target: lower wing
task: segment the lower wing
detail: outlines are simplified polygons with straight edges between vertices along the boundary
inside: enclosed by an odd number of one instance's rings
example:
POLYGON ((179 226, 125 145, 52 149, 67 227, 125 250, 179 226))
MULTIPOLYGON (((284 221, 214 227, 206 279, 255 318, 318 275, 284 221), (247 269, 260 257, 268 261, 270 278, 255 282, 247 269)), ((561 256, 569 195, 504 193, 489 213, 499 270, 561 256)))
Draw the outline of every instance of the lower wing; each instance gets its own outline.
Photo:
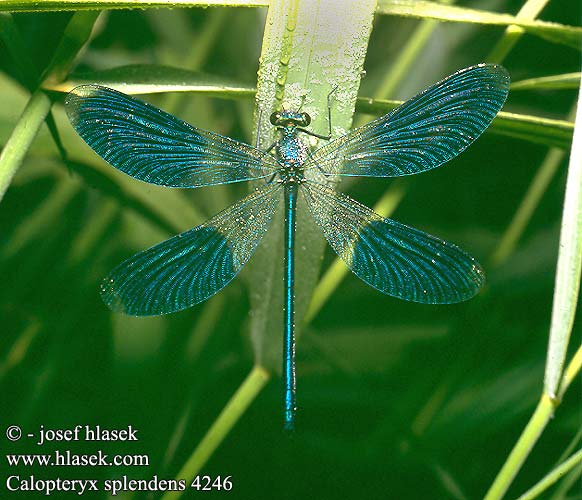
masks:
POLYGON ((305 197, 311 212, 332 247, 354 273, 366 283, 384 293, 402 299, 421 303, 438 304, 457 303, 468 299, 475 295, 485 282, 484 272, 476 260, 456 246, 420 231, 379 215, 367 207, 325 185, 312 181, 307 181, 303 184, 305 197))
POLYGON ((117 266, 102 282, 101 293, 103 300, 112 310, 135 316, 161 315, 182 310, 207 299, 228 284, 238 273, 251 257, 259 242, 267 230, 280 197, 280 183, 271 183, 262 187, 201 225, 171 238, 149 249, 135 255, 117 266))

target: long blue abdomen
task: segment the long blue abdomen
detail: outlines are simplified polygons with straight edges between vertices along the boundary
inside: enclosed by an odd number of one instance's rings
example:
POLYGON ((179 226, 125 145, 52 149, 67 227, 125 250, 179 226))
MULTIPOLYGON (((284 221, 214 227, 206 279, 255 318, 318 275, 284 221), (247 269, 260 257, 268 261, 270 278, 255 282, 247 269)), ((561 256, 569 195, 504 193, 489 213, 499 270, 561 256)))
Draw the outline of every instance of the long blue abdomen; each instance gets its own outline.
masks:
POLYGON ((296 406, 295 344, 294 327, 294 254, 296 221, 297 183, 292 182, 285 184, 285 241, 284 264, 284 335, 283 358, 284 392, 284 429, 290 432, 294 429, 296 406))

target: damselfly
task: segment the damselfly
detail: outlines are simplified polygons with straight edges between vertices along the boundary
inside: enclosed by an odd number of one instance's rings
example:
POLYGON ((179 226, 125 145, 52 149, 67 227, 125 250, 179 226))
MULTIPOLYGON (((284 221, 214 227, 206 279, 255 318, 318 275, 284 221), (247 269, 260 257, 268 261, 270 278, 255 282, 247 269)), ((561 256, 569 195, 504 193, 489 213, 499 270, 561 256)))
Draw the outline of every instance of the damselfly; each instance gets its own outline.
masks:
POLYGON ((456 303, 473 297, 484 283, 484 274, 477 261, 456 246, 382 216, 333 188, 334 180, 341 176, 394 177, 410 175, 438 167, 462 152, 486 129, 506 101, 510 77, 502 66, 483 63, 457 72, 430 87, 387 114, 311 152, 300 134, 330 139, 307 129, 311 120, 308 113, 276 111, 270 117, 281 137, 267 151, 194 127, 161 110, 109 88, 89 84, 75 88, 66 98, 66 108, 70 121, 85 142, 114 167, 139 180, 163 186, 190 188, 254 180, 260 184, 252 193, 200 225, 136 255, 117 266, 101 284, 102 299, 112 310, 136 316, 159 315, 178 311, 204 301, 228 284, 248 261, 267 230, 280 199, 284 198, 285 222, 284 283, 284 416, 286 429, 293 429, 296 409, 294 314, 294 257, 297 197, 301 191, 313 216, 332 248, 359 278, 385 294, 411 301, 434 304, 456 303))

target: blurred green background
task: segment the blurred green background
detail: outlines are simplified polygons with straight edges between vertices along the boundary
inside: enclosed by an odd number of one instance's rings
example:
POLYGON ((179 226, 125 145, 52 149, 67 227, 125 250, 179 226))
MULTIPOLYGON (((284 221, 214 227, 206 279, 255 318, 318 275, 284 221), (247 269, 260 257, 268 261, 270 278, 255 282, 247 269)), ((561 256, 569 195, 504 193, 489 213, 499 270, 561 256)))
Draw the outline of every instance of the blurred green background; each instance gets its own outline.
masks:
MULTIPOLYGON (((406 193, 393 218, 459 244, 483 263, 489 283, 480 295, 465 304, 429 307, 385 297, 349 274, 301 337, 298 346, 299 422, 292 440, 282 433, 280 380, 275 375, 200 473, 233 477, 232 498, 478 498, 484 494, 528 419, 541 393, 567 163, 566 155, 514 251, 498 266, 490 260, 549 147, 486 132, 474 145, 447 166, 406 180, 406 193)), ((153 187, 115 173, 82 142, 67 122, 59 96, 54 118, 72 163, 67 169, 45 126, 41 130, 0 207, 0 355, 1 425, 19 424, 25 431, 87 424, 113 428, 131 425, 139 430, 139 443, 56 443, 41 450, 68 449, 76 453, 147 453, 151 467, 61 469, 58 476, 106 479, 125 474, 134 478, 173 478, 252 367, 254 356, 248 332, 250 309, 245 274, 206 303, 167 317, 134 319, 109 313, 97 293, 100 279, 119 262, 138 251, 201 222, 245 193, 246 185, 183 191, 153 187)), ((265 17, 265 9, 213 9, 111 11, 100 16, 92 40, 78 59, 77 73, 137 63, 176 66, 255 85, 265 17)), ((503 28, 441 23, 390 98, 404 99, 458 69, 483 61, 504 32, 503 28)), ((253 99, 223 100, 199 95, 148 95, 147 100, 200 127, 251 142, 253 99)), ((529 487, 551 468, 582 426, 579 376, 511 489, 512 498, 529 487)), ((525 34, 504 62, 513 80, 580 71, 580 52, 525 34)), ((360 94, 371 97, 421 20, 377 16, 374 23, 360 94)), ((14 18, 39 69, 47 66, 71 13, 16 14, 14 18)), ((565 120, 575 101, 576 89, 512 91, 504 110, 565 120)), ((5 47, 0 45, 0 138, 5 143, 29 96, 5 47)), ((582 9, 579 1, 551 2, 542 19, 579 26, 582 9)), ((371 207, 391 184, 389 180, 363 180, 349 185, 348 193, 371 207)), ((462 5, 516 13, 521 2, 476 2, 462 5)), ((5 453, 35 453, 39 449, 26 440, 14 444, 1 440, 5 453)), ((54 469, 12 468, 22 476, 55 477, 54 469)), ((327 248, 322 270, 333 261, 332 251, 327 248)), ((572 342, 579 345, 581 328, 578 321, 572 342)), ((575 486, 567 498, 582 498, 575 486)))

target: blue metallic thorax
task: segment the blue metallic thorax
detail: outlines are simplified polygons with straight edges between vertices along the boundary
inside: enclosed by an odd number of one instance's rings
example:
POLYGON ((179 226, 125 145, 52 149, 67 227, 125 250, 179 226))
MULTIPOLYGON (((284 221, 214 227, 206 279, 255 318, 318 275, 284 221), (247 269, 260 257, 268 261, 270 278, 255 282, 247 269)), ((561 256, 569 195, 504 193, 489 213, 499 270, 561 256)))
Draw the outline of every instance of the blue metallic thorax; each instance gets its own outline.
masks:
POLYGON ((303 166, 307 159, 309 154, 308 145, 298 137, 298 130, 294 125, 289 125, 280 129, 281 137, 275 144, 275 150, 277 157, 283 166, 280 172, 280 178, 282 183, 301 183, 304 179, 304 173, 303 166))

